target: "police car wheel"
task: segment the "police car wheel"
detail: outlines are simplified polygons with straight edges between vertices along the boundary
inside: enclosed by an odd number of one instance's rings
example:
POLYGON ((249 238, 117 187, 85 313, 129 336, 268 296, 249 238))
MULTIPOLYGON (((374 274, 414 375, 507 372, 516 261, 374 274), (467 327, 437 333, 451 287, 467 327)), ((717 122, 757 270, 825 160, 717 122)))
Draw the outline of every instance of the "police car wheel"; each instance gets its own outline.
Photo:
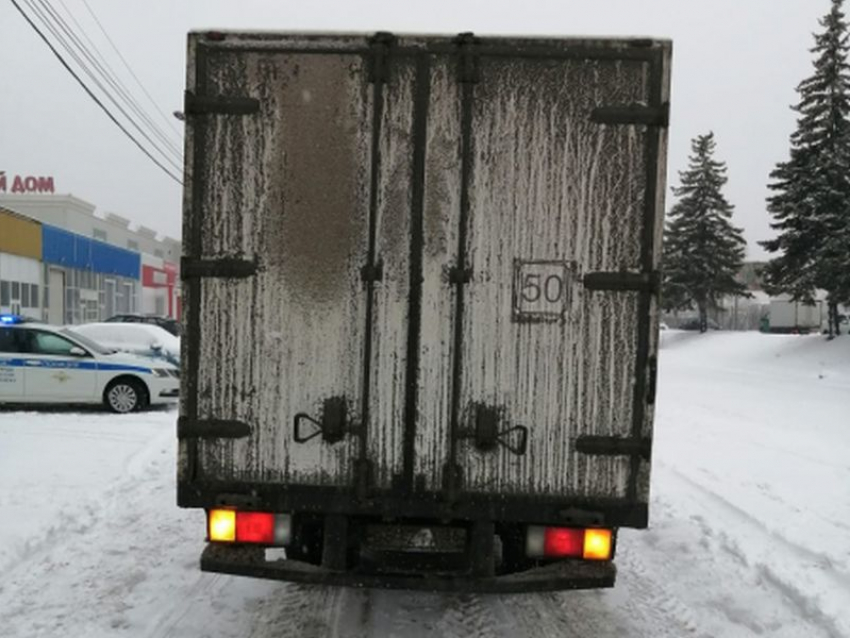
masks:
POLYGON ((129 413, 137 410, 144 406, 144 391, 139 382, 131 379, 121 379, 112 382, 105 392, 105 401, 106 405, 112 412, 119 413, 129 413))

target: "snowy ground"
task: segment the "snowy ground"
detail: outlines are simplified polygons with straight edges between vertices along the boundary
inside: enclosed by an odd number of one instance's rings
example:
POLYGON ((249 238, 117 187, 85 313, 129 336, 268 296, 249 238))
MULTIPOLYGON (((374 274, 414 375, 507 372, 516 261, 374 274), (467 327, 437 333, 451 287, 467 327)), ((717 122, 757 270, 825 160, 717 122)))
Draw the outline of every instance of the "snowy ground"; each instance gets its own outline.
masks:
POLYGON ((195 637, 443 636, 746 637, 850 637, 850 336, 828 343, 821 338, 712 333, 704 336, 667 331, 662 347, 650 531, 623 531, 618 550, 619 579, 614 590, 519 596, 464 596, 317 588, 200 573, 197 566, 203 535, 203 514, 174 507, 174 412, 119 417, 98 413, 0 413, 0 635, 5 637, 72 636, 195 637))

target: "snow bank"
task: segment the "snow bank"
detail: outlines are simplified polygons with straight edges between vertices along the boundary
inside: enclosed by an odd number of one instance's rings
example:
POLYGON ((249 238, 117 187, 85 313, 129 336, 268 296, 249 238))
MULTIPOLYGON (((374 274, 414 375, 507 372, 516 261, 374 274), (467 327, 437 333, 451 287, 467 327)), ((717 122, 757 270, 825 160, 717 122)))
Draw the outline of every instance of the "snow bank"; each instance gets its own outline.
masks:
MULTIPOLYGON (((830 635, 850 636, 850 384, 850 335, 828 341, 822 336, 767 335, 758 333, 710 332, 703 335, 691 332, 668 331, 664 336, 659 362, 658 406, 655 437, 652 516, 660 516, 666 534, 684 535, 735 558, 752 586, 777 590, 801 615, 816 620, 830 635)), ((749 622, 759 615, 767 619, 774 610, 760 609, 742 617, 749 622)), ((693 588, 687 569, 678 578, 684 592, 693 588)), ((754 623, 769 631, 769 619, 754 623)))

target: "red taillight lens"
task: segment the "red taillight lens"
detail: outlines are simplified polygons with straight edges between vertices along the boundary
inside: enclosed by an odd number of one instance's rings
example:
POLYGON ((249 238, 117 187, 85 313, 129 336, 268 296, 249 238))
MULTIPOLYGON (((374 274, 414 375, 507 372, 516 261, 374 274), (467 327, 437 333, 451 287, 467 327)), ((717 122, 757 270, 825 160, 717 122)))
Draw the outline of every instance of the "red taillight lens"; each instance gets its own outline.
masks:
POLYGON ((597 528, 572 528, 533 526, 528 526, 526 540, 526 555, 533 558, 582 558, 586 560, 610 560, 613 556, 613 533, 611 529, 597 528))
POLYGON ((246 512, 236 511, 236 542, 243 542, 273 544, 275 539, 275 524, 274 515, 270 513, 258 512, 246 512))
POLYGON ((581 557, 583 554, 584 538, 584 529, 547 527, 545 530, 544 543, 544 555, 548 557, 581 557))

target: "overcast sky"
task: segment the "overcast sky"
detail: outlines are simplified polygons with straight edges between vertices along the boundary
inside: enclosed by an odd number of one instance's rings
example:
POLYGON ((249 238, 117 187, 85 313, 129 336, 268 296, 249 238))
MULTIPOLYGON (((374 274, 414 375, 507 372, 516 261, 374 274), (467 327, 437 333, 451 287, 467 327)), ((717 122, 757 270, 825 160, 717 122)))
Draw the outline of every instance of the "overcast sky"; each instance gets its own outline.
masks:
MULTIPOLYGON (((197 0, 128 2, 87 0, 91 8, 161 109, 167 113, 182 109, 186 32, 200 28, 217 28, 452 33, 471 31, 481 34, 638 35, 673 39, 672 109, 668 185, 675 185, 688 157, 690 138, 713 129, 717 137, 718 157, 729 165, 727 196, 736 207, 735 222, 745 229, 751 259, 765 255, 755 242, 770 236, 765 202, 768 174, 776 162, 785 159, 796 116, 788 107, 798 100, 794 88, 811 70, 812 33, 820 29, 817 19, 829 11, 829 0, 597 0, 590 2, 517 0, 401 2, 310 1, 298 2, 197 0)), ((0 169, 8 174, 54 176, 58 193, 71 193, 96 205, 100 212, 113 211, 169 235, 180 237, 181 189, 125 138, 78 86, 8 1, 0 3, 0 169)), ((50 0, 51 7, 66 16, 66 7, 159 123, 166 127, 120 63, 81 0, 50 0)), ((28 11, 27 3, 45 0, 17 0, 28 11)))

